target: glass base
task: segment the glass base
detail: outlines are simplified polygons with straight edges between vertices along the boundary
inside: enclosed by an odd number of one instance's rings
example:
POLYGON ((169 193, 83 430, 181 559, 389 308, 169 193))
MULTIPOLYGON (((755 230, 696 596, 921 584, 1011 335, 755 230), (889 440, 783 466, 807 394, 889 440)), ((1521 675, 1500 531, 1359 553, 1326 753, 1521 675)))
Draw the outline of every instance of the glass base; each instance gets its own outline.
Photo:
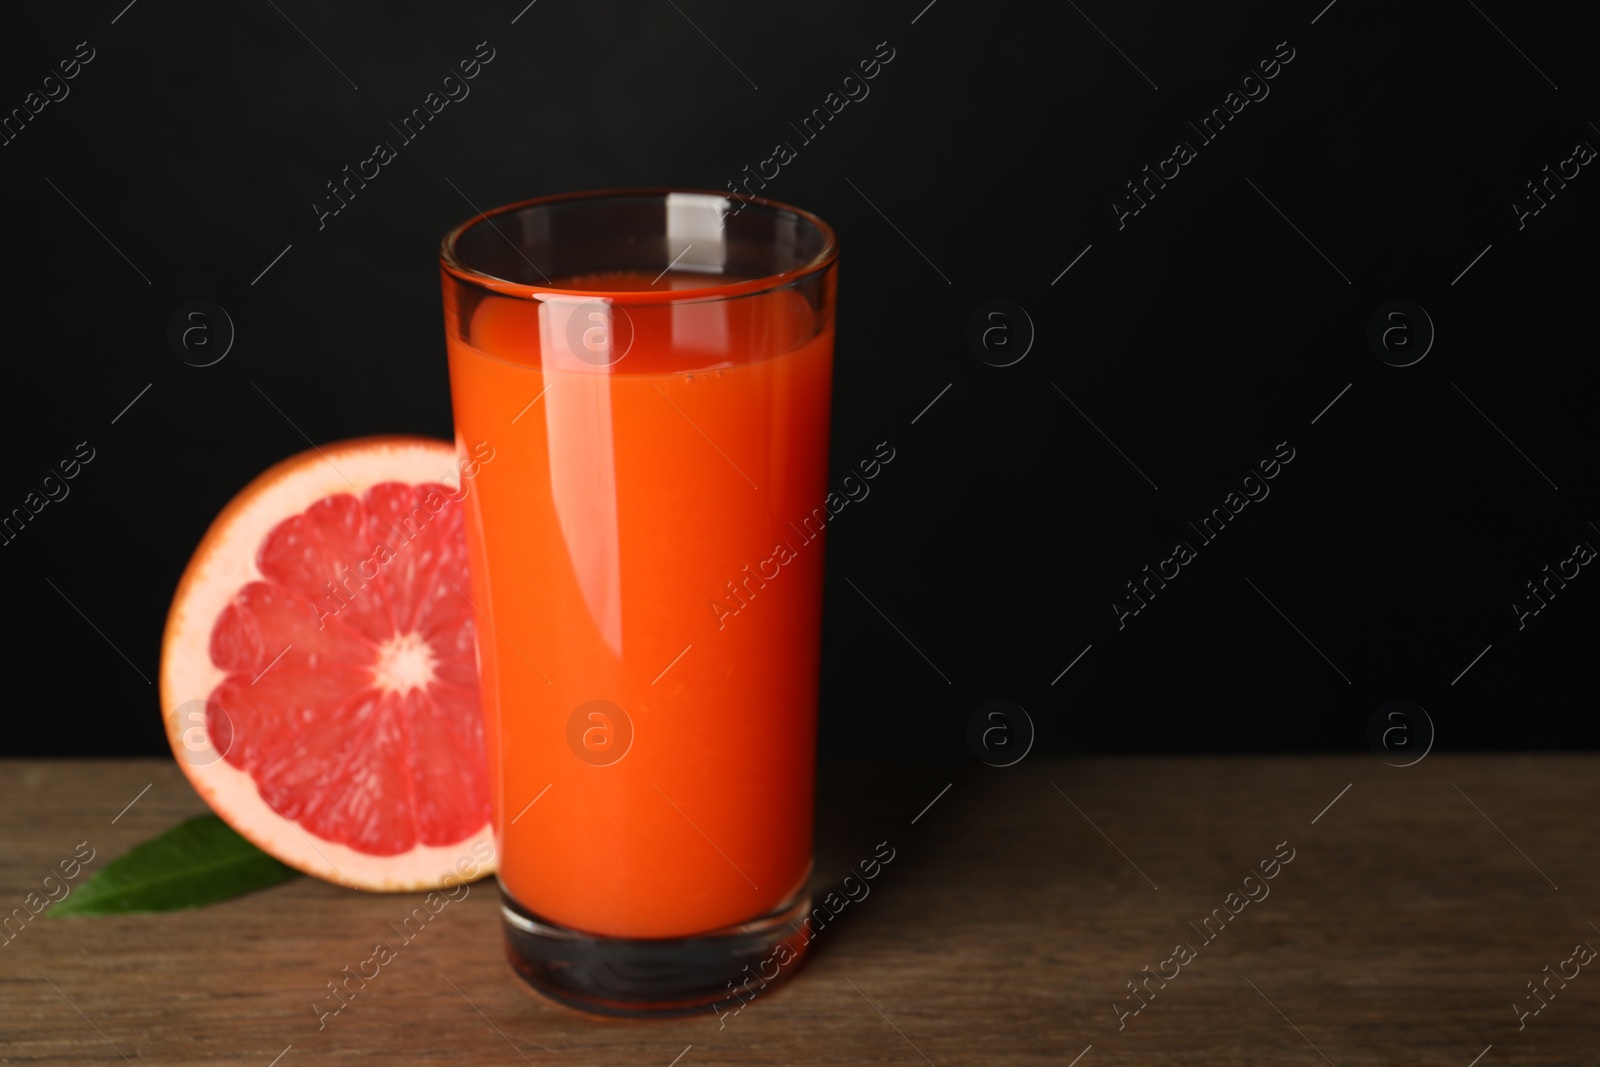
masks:
POLYGON ((669 1016, 711 1011, 719 1015, 736 1010, 793 975, 805 956, 807 940, 800 927, 812 904, 805 890, 767 914, 737 925, 684 938, 634 939, 597 936, 557 926, 523 908, 501 889, 507 958, 518 975, 538 992, 583 1011, 620 1016, 669 1016))

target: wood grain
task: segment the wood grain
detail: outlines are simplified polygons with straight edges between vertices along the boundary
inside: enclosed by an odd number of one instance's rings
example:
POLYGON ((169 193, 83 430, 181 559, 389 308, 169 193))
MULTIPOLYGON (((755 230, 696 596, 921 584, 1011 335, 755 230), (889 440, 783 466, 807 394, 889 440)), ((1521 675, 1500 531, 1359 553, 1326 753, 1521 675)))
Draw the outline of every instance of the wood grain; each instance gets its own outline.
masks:
MULTIPOLYGON (((228 1064, 291 1066, 377 1057, 418 1064, 506 1063, 659 1065, 800 1064, 1070 1065, 1142 1064, 1437 1065, 1488 1067, 1596 1062, 1600 1028, 1600 961, 1578 974, 1519 1029, 1514 1002, 1533 1007, 1526 984, 1570 957, 1577 942, 1600 946, 1600 854, 1596 852, 1600 759, 1584 756, 1433 756, 1414 767, 1394 770, 1369 757, 1030 759, 1010 768, 851 766, 827 768, 820 786, 817 886, 831 886, 884 839, 897 851, 869 893, 816 936, 813 956, 794 982, 758 999, 737 1016, 652 1021, 595 1019, 545 1001, 518 984, 502 958, 492 881, 442 911, 336 1016, 317 1022, 331 982, 386 941, 421 897, 364 895, 306 878, 205 909, 163 915, 52 920, 46 911, 0 938, 0 1062, 228 1064), (1285 841, 1295 857, 1208 943, 1193 929, 1285 841), (1185 942, 1195 957, 1119 1029, 1114 1003, 1137 1007, 1124 983, 1163 964, 1185 942)), ((84 840, 97 851, 91 870, 203 806, 168 761, 3 761, 0 772, 0 914, 10 913, 84 840)))

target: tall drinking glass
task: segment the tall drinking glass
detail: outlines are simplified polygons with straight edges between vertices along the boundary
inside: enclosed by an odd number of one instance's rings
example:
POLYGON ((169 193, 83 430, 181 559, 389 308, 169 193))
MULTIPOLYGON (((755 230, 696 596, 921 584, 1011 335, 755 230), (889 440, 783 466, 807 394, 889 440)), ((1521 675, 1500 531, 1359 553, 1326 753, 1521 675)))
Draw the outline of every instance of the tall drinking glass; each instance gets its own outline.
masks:
POLYGON ((626 190, 549 197, 500 208, 456 227, 441 245, 442 281, 456 437, 471 487, 466 502, 473 599, 508 958, 533 987, 570 1005, 613 1014, 677 1013, 746 1000, 793 973, 804 953, 810 867, 836 251, 832 229, 812 214, 773 202, 697 192, 626 190))

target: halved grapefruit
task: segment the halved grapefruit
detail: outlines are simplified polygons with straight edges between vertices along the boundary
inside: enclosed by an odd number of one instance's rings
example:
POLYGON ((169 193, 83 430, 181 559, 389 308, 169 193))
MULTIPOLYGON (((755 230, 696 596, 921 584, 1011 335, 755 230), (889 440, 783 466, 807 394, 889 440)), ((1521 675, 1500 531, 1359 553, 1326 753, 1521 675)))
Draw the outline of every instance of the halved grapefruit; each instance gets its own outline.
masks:
POLYGON ((493 844, 461 500, 472 490, 452 445, 417 437, 376 437, 316 448, 275 465, 250 483, 213 522, 181 578, 163 638, 161 692, 169 740, 188 779, 218 815, 263 850, 306 873, 371 891, 415 891, 492 872, 493 844))

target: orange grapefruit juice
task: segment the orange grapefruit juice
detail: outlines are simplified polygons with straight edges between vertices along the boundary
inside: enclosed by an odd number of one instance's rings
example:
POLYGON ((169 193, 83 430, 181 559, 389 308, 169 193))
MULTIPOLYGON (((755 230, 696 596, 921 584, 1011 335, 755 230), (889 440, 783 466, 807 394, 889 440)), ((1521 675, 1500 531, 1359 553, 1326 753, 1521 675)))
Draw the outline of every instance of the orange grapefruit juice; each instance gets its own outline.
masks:
POLYGON ((792 287, 735 298, 668 302, 667 291, 727 284, 725 275, 612 273, 554 280, 555 289, 605 292, 606 298, 547 294, 536 299, 445 291, 451 384, 458 443, 489 442, 494 462, 469 470, 468 537, 481 678, 501 885, 525 909, 560 926, 609 937, 668 938, 710 931, 764 914, 802 889, 810 866, 823 543, 809 516, 825 497, 833 324, 792 287))

